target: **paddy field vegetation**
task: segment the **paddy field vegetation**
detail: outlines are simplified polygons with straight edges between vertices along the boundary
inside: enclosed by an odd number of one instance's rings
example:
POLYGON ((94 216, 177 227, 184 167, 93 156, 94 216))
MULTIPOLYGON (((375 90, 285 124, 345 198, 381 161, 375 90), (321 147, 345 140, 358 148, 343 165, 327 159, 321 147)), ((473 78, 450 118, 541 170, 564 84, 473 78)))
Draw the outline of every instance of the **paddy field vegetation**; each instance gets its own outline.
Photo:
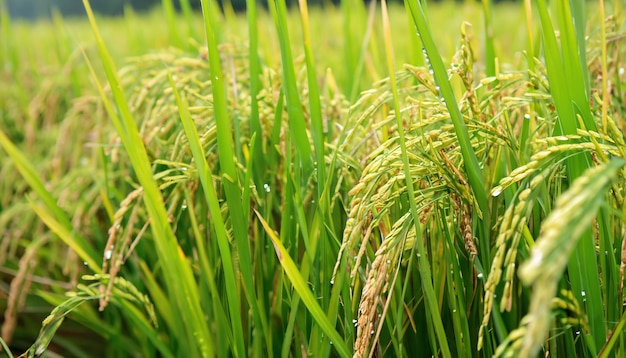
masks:
POLYGON ((626 260, 626 19, 621 1, 528 0, 509 3, 406 0, 402 3, 347 1, 309 8, 304 0, 288 8, 284 0, 267 0, 267 7, 250 0, 244 13, 236 13, 227 2, 204 1, 197 13, 183 0, 177 13, 172 0, 147 13, 135 13, 129 6, 122 17, 95 17, 85 0, 85 18, 66 18, 54 12, 49 20, 26 22, 12 18, 0 5, 0 299, 2 354, 12 357, 316 357, 623 357, 626 353, 624 283, 626 260))

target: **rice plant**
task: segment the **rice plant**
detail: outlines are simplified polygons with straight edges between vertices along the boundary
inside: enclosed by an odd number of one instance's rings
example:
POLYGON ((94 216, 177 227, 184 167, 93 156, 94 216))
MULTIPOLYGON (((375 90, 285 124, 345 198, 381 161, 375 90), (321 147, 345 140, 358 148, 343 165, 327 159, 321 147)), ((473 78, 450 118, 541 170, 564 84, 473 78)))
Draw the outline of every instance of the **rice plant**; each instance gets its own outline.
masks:
POLYGON ((624 211, 625 120, 624 23, 620 3, 582 4, 560 0, 547 5, 543 0, 504 5, 491 4, 454 6, 406 0, 404 6, 350 1, 313 9, 303 0, 290 10, 285 0, 269 0, 267 10, 248 0, 246 16, 207 0, 196 15, 185 0, 179 15, 169 0, 153 13, 136 14, 129 7, 122 19, 96 17, 84 0, 88 20, 64 19, 56 13, 52 22, 29 30, 1 8, 1 72, 9 85, 0 87, 0 144, 3 148, 0 211, 0 264, 3 350, 10 356, 92 356, 97 346, 105 356, 177 357, 434 356, 492 357, 581 356, 618 357, 624 355, 624 269, 626 262, 624 211), (19 45, 35 36, 50 36, 37 50, 19 45))

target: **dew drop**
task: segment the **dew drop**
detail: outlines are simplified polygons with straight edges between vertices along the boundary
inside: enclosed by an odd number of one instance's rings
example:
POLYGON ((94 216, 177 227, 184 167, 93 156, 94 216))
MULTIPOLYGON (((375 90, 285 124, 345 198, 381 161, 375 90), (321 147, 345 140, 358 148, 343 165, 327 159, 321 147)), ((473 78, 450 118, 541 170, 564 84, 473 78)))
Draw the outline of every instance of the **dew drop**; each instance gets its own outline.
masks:
POLYGON ((264 189, 267 193, 271 192, 271 188, 270 188, 269 184, 265 183, 264 185, 264 189))
POLYGON ((483 277, 483 273, 479 273, 477 276, 477 278, 482 279, 483 277))
POLYGON ((104 257, 108 260, 110 260, 112 256, 112 250, 106 250, 104 254, 104 257))

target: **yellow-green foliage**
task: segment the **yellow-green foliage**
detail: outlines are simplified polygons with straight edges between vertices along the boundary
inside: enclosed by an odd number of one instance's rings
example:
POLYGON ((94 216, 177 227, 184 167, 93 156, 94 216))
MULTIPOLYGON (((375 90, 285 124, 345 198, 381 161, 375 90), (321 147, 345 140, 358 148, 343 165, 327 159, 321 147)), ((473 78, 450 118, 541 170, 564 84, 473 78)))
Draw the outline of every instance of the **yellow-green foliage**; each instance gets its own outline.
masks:
POLYGON ((625 31, 619 2, 578 8, 559 0, 547 7, 543 0, 500 5, 446 2, 427 5, 414 0, 381 13, 381 5, 345 0, 338 7, 284 9, 284 0, 276 0, 253 16, 216 11, 215 2, 203 1, 204 14, 173 17, 161 9, 117 18, 67 19, 24 23, 0 13, 0 57, 0 167, 0 311, 4 313, 1 336, 11 352, 33 358, 46 350, 68 356, 92 356, 96 351, 113 357, 277 356, 464 356, 624 356, 624 279, 626 260, 624 182, 626 112, 625 31), (250 51, 258 52, 259 62, 251 65, 250 51), (248 40, 251 23, 259 42, 248 40))

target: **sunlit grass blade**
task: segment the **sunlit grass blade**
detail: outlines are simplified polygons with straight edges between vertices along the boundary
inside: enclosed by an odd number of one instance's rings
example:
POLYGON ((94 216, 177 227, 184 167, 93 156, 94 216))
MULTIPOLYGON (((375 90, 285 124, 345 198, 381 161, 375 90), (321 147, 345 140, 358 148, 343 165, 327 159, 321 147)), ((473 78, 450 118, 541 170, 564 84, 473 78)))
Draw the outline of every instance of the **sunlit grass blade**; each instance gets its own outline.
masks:
MULTIPOLYGON (((144 201, 151 220, 151 229, 155 238, 154 243, 160 260, 163 266, 164 275, 170 298, 175 302, 174 306, 180 318, 180 327, 179 337, 188 344, 187 348, 189 354, 199 354, 203 356, 213 356, 213 351, 209 331, 200 306, 197 286, 190 267, 177 243, 176 239, 169 222, 163 199, 153 176, 149 158, 122 89, 115 66, 100 34, 88 0, 83 0, 100 55, 121 119, 113 111, 109 111, 109 115, 114 122, 131 161, 136 175, 144 190, 144 201)), ((107 96, 102 96, 103 102, 108 102, 107 96)))
POLYGON ((313 319, 319 324, 321 328, 330 340, 340 356, 345 358, 350 357, 350 353, 342 337, 335 329, 328 319, 325 313, 316 300, 291 257, 280 239, 257 211, 257 216, 271 240, 274 246, 278 258, 286 275, 287 275, 295 290, 311 314, 313 319))

